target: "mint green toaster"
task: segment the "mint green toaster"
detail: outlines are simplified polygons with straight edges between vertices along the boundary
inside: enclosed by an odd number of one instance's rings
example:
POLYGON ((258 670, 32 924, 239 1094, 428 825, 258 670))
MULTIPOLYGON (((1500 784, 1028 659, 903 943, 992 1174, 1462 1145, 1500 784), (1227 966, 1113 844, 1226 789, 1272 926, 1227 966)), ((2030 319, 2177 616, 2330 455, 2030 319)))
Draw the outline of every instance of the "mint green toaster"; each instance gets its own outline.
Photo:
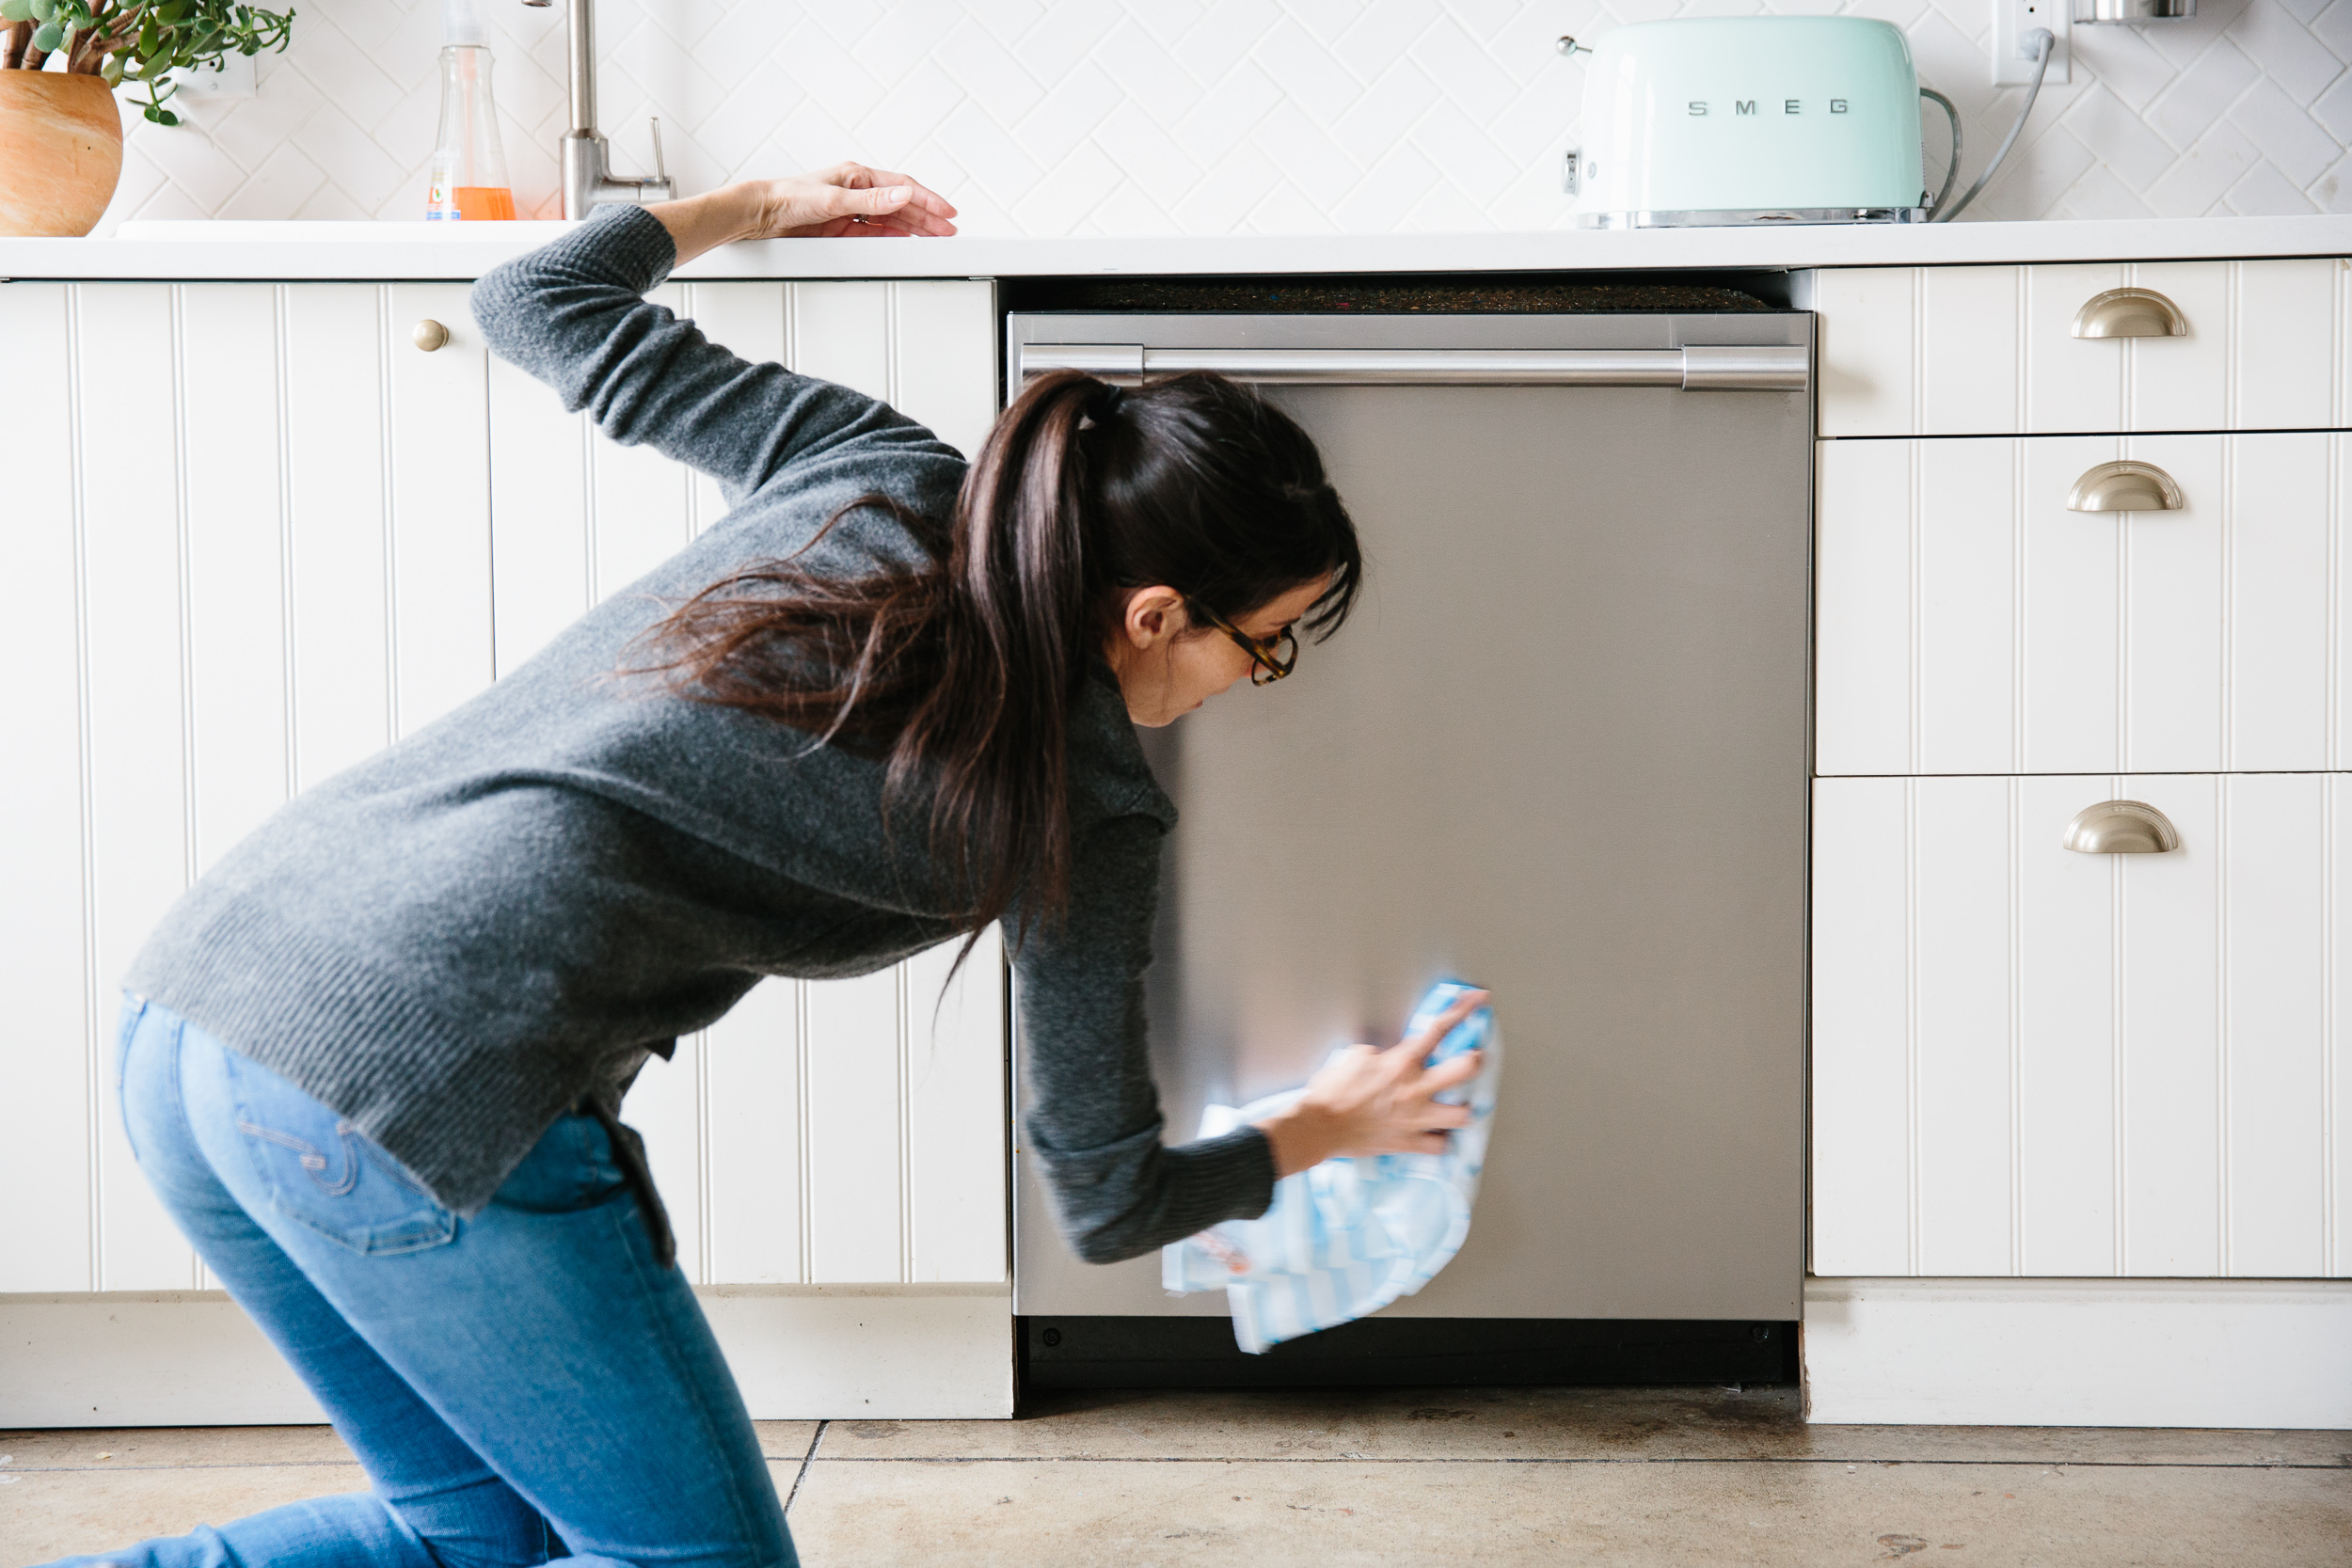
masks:
POLYGON ((1598 37, 1587 68, 1581 143, 1565 166, 1579 227, 1621 228, 1786 223, 1925 221, 1918 83, 1905 36, 1886 22, 1846 16, 1753 16, 1661 20, 1619 26, 1598 37))

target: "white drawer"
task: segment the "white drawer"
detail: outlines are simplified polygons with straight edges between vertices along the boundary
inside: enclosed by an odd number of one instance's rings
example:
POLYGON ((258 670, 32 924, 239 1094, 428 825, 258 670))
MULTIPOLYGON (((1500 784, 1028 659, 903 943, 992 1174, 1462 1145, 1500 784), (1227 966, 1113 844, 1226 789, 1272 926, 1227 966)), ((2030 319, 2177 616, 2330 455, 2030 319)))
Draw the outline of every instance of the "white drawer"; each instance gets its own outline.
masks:
POLYGON ((2318 260, 1976 267, 1832 269, 1816 274, 1820 375, 1819 433, 1826 437, 1954 434, 2092 433, 2339 428, 2346 424, 2346 300, 2352 262, 2318 260), (2094 295, 2125 287, 2156 291, 2171 301, 2188 327, 2185 336, 2076 338, 2072 331, 2077 313, 2094 295))
POLYGON ((1811 1270, 1820 1275, 2334 1276, 2352 1272, 2352 1043, 2339 1007, 2352 981, 2352 775, 2279 775, 1819 780, 1814 822, 1811 1270), (2116 798, 2152 803, 2177 827, 2181 847, 2169 853, 2086 854, 2060 847, 2062 829, 2084 807, 2116 798))
POLYGON ((2346 680, 2344 472, 2347 435, 2296 434, 1932 439, 1818 442, 1817 771, 1824 775, 2318 769, 2352 766, 2352 681, 2346 680), (2155 465, 2179 484, 2181 511, 2070 512, 2069 490, 2094 466, 2126 458, 2155 465))

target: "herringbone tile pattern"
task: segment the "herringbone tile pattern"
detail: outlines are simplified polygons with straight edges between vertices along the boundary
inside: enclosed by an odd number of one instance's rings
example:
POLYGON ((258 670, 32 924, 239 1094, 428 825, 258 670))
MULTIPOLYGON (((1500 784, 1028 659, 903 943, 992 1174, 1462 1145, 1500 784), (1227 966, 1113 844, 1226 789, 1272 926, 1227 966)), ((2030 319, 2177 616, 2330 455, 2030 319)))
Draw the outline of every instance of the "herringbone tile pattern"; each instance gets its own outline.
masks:
MULTIPOLYGON (((811 166, 851 155, 914 172, 952 193, 972 233, 1180 233, 1528 230, 1565 221, 1556 172, 1581 107, 1583 68, 1556 55, 1554 37, 1670 13, 1842 10, 1881 17, 1907 28, 1924 79, 1963 106, 1971 173, 2006 130, 2023 89, 1989 87, 1990 0, 601 0, 602 121, 626 169, 650 168, 647 116, 660 115, 670 167, 689 192, 756 172, 811 166)), ((2047 87, 2010 166, 1970 212, 1972 217, 2191 215, 2352 210, 2352 0, 2205 0, 2198 19, 2169 26, 2076 28, 2073 82, 2047 87)), ((421 214, 437 99, 436 0, 303 0, 289 53, 262 60, 258 98, 193 105, 182 130, 131 124, 122 186, 106 224, 136 217, 412 217, 421 214)), ((496 84, 517 199, 526 214, 552 215, 554 137, 563 125, 564 10, 484 0, 500 63, 496 84)))

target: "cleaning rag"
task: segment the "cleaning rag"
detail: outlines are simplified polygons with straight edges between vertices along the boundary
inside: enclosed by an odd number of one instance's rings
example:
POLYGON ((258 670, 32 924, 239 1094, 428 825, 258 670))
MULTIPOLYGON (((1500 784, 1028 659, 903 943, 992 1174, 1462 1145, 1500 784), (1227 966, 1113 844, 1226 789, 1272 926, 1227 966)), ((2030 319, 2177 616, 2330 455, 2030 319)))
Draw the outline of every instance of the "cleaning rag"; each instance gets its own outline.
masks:
MULTIPOLYGON (((1466 1239, 1485 1157, 1502 1064, 1501 1037, 1490 1007, 1482 1006, 1447 1034, 1425 1059, 1429 1068, 1473 1049, 1485 1053, 1480 1072, 1467 1084, 1439 1094, 1440 1101, 1469 1105, 1472 1121, 1450 1132, 1445 1153, 1333 1158, 1277 1181, 1271 1206, 1257 1219, 1229 1221, 1163 1248, 1163 1284, 1173 1294, 1224 1288, 1228 1291, 1237 1345, 1257 1354, 1282 1341, 1361 1318, 1420 1290, 1451 1260, 1466 1239)), ((1293 1104, 1304 1090, 1291 1090, 1236 1108, 1213 1104, 1204 1110, 1200 1135, 1209 1138, 1263 1118, 1293 1104)), ((1406 1039, 1426 1030, 1470 985, 1449 979, 1430 988, 1405 1027, 1406 1039)))

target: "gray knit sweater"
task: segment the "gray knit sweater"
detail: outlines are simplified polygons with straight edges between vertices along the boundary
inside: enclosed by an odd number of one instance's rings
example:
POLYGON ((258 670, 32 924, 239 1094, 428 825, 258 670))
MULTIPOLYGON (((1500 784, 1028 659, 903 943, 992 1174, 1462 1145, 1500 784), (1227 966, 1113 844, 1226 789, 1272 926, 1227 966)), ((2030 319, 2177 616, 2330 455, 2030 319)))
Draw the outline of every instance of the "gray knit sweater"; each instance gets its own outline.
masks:
MULTIPOLYGON (((925 858, 923 831, 882 832, 880 766, 744 712, 681 700, 647 677, 614 678, 642 655, 630 643, 672 605, 746 562, 791 554, 851 498, 879 490, 932 517, 947 513, 966 466, 952 447, 872 398, 769 364, 748 364, 643 297, 675 262, 667 230, 639 208, 618 207, 481 280, 472 306, 489 342, 624 444, 644 444, 716 477, 734 510, 685 550, 592 610, 534 658, 447 717, 297 798, 233 849, 174 906, 133 964, 127 986, 180 1012, 350 1118, 459 1213, 478 1212, 555 1117, 583 1101, 610 1106, 647 1056, 720 1018, 763 975, 827 977, 866 974, 951 937, 953 903, 925 858)), ((1106 673, 1088 684, 1072 725, 1074 897, 1066 921, 1034 929, 1014 958, 1031 1110, 1023 1148, 1041 1163, 1073 1247, 1091 1261, 1128 1258, 1271 1201, 1271 1148, 1255 1130, 1168 1148, 1146 1059, 1143 994, 1162 838, 1173 819, 1106 673)), ((843 573, 920 549, 887 515, 858 512, 803 561, 843 573)))

